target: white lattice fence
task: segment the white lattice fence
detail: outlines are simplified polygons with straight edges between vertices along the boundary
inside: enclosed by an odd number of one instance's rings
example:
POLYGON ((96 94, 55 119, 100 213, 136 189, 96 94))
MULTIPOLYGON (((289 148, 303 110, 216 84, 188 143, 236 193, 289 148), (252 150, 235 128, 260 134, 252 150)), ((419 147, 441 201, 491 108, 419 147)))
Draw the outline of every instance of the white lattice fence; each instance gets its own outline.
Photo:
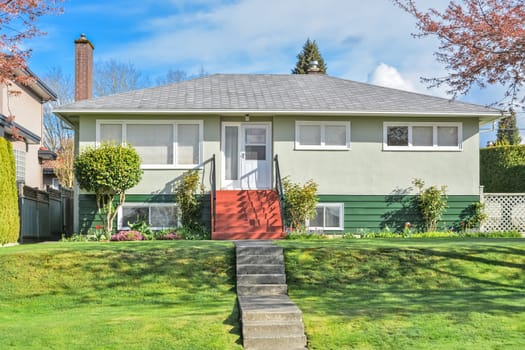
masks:
POLYGON ((483 231, 498 231, 517 230, 523 233, 525 232, 525 193, 514 193, 510 194, 504 193, 484 193, 482 199, 485 204, 485 211, 488 216, 487 220, 483 223, 482 228, 483 231))

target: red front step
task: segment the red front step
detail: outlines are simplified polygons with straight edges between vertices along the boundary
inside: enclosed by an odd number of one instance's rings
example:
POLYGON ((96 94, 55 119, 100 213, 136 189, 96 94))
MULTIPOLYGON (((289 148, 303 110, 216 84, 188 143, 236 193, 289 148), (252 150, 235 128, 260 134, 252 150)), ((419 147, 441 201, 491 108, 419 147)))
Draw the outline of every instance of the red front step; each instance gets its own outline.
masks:
POLYGON ((227 191, 217 191, 216 198, 216 206, 215 227, 212 233, 212 239, 279 239, 283 237, 282 226, 282 220, 280 211, 279 198, 276 192, 271 190, 229 190, 227 191))

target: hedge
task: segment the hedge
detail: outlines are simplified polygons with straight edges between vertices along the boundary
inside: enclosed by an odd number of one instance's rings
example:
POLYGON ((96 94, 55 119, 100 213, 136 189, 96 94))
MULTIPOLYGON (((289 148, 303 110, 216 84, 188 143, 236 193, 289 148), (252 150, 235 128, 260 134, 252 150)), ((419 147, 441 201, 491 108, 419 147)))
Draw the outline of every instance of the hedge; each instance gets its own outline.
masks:
POLYGON ((15 161, 12 146, 12 144, 0 136, 0 223, 0 245, 4 244, 17 242, 19 235, 20 224, 19 220, 18 199, 16 184, 16 174, 15 161))
POLYGON ((480 150, 480 184, 484 186, 484 191, 490 193, 525 193, 525 145, 508 145, 504 146, 498 146, 485 148, 480 150))

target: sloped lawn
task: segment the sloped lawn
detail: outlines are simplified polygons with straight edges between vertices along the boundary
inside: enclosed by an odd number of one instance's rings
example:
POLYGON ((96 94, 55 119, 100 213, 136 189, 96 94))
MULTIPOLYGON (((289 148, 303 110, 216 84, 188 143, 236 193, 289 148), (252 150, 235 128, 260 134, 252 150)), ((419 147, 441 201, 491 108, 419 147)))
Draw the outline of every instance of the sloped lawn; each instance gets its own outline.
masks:
POLYGON ((30 245, 0 249, 0 349, 234 349, 241 349, 235 290, 234 248, 232 243, 183 241, 165 241, 161 242, 64 243, 30 245))
POLYGON ((302 308, 310 349, 525 349, 525 239, 481 239, 459 240, 438 239, 434 240, 357 240, 285 241, 278 243, 284 246, 290 297, 302 308))

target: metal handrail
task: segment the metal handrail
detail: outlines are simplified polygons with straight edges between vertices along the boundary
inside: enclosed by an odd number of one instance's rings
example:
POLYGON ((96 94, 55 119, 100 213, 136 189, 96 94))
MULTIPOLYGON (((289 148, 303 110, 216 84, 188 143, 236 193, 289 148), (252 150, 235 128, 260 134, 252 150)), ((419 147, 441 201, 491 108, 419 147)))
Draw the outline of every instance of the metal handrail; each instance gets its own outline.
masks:
POLYGON ((213 154, 211 160, 210 182, 211 188, 210 198, 211 206, 211 229, 212 233, 215 232, 216 212, 216 165, 215 154, 213 154))
POLYGON ((284 203, 284 195, 280 170, 278 155, 277 154, 274 156, 275 178, 275 189, 278 195, 279 199, 280 214, 281 216, 282 227, 283 233, 285 230, 285 224, 284 203))

